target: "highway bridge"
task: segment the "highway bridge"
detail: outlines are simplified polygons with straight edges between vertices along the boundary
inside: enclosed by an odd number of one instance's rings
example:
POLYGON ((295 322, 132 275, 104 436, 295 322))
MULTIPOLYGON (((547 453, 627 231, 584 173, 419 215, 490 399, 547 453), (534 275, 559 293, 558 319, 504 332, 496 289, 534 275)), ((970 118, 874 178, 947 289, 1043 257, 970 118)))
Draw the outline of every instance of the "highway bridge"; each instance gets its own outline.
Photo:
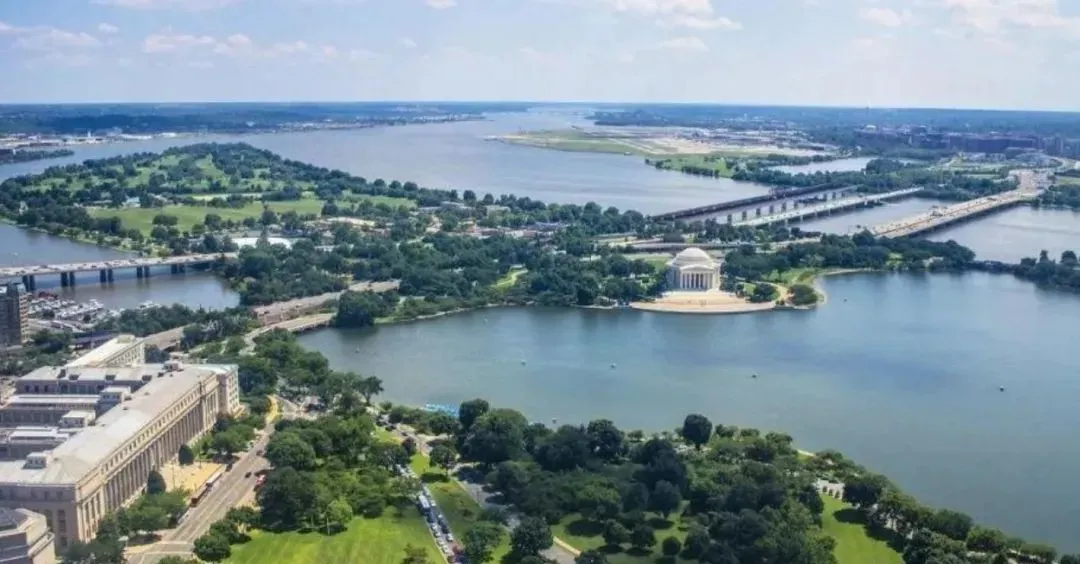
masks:
POLYGON ((1011 191, 954 204, 946 207, 936 208, 924 213, 897 221, 876 226, 871 230, 874 236, 892 238, 913 235, 930 231, 952 224, 986 214, 994 211, 1034 200, 1038 195, 1038 191, 1029 189, 1018 189, 1011 191))
MULTIPOLYGON (((728 212, 726 219, 730 224, 737 219, 745 220, 752 210, 754 217, 760 217, 766 212, 773 215, 778 207, 782 211, 787 211, 788 200, 804 196, 815 196, 824 194, 826 200, 836 199, 853 190, 854 186, 838 186, 826 184, 817 186, 778 190, 767 194, 665 213, 653 216, 654 219, 664 221, 702 219, 709 216, 725 215, 722 212, 728 212)), ((791 202, 794 207, 799 207, 799 202, 791 202)))
POLYGON ((238 257, 238 253, 216 253, 214 254, 196 254, 166 257, 151 257, 77 263, 6 267, 0 268, 0 279, 21 278, 24 288, 28 291, 34 291, 36 287, 36 277, 44 275, 60 275, 62 287, 75 286, 76 274, 80 272, 99 271, 101 283, 113 282, 114 271, 122 269, 135 269, 138 278, 150 277, 152 267, 169 266, 173 273, 184 272, 188 266, 212 263, 238 257))
POLYGON ((904 198, 922 192, 922 187, 915 187, 886 193, 845 197, 818 204, 807 205, 776 213, 752 218, 733 221, 731 225, 753 227, 791 222, 830 214, 834 212, 863 207, 886 201, 904 198))

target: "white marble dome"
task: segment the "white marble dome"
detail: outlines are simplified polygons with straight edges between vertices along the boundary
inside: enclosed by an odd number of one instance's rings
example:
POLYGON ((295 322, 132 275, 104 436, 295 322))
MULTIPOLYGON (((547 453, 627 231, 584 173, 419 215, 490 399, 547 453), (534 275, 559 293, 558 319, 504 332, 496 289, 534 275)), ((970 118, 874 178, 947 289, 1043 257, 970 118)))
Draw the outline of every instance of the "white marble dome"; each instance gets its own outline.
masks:
POLYGON ((717 261, 700 248, 692 247, 679 252, 669 264, 674 267, 701 266, 711 268, 716 268, 717 261))

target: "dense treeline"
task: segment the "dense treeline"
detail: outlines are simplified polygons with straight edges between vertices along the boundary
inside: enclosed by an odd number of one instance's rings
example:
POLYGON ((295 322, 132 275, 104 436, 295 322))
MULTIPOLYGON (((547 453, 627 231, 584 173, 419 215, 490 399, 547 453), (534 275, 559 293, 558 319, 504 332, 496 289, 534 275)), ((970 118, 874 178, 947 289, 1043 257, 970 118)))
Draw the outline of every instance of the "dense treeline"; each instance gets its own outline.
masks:
MULTIPOLYGON (((1080 184, 1072 183, 1055 185, 1041 193, 1035 203, 1036 206, 1062 207, 1080 211, 1080 184)), ((1065 175, 1066 178, 1080 178, 1075 175, 1065 175)), ((1060 177, 1063 173, 1058 173, 1060 177)))
POLYGON ((766 278, 772 273, 779 273, 796 268, 847 268, 879 270, 889 268, 908 270, 953 270, 966 268, 971 265, 975 257, 974 252, 952 241, 944 243, 908 238, 875 238, 867 231, 854 236, 824 235, 819 242, 788 245, 770 253, 761 252, 750 246, 744 246, 725 255, 724 271, 727 275, 748 280, 760 280, 766 278))
POLYGON ((118 316, 105 321, 95 327, 95 331, 112 331, 131 334, 142 337, 178 327, 185 327, 182 344, 186 349, 202 343, 244 333, 251 328, 254 319, 250 310, 243 307, 232 308, 221 310, 193 309, 181 304, 135 309, 126 309, 118 316))
POLYGON ((54 158, 66 157, 74 155, 74 152, 69 149, 46 150, 6 149, 0 149, 0 165, 21 163, 54 158))
POLYGON ((0 108, 0 133, 84 135, 88 132, 103 133, 118 129, 129 134, 148 134, 169 132, 220 133, 253 133, 295 128, 310 129, 310 123, 332 124, 338 126, 360 126, 397 125, 454 119, 478 119, 483 112, 504 111, 523 111, 527 106, 512 104, 445 103, 408 106, 397 103, 273 103, 229 104, 199 103, 173 105, 111 104, 23 106, 0 108))
POLYGON ((1062 253, 1059 260, 1055 261, 1049 257, 1047 251, 1042 250, 1038 258, 1026 257, 1017 264, 1007 264, 995 261, 985 261, 978 263, 975 267, 992 272, 1009 272, 1020 278, 1031 281, 1041 286, 1080 292, 1080 264, 1074 251, 1067 250, 1062 253))

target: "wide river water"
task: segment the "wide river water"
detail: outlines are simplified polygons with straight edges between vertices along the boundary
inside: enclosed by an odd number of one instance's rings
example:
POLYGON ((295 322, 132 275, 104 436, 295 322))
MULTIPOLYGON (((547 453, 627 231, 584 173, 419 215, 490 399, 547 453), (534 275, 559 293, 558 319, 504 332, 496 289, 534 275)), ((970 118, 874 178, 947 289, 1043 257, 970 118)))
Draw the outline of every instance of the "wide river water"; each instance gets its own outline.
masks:
POLYGON ((627 429, 674 429, 688 412, 701 412, 717 422, 788 432, 806 449, 834 448, 892 478, 924 502, 959 509, 1013 534, 1051 542, 1063 549, 1080 550, 1080 454, 1075 447, 1080 386, 1073 348, 1080 301, 1075 295, 1042 290, 1010 276, 974 273, 962 275, 853 275, 826 279, 829 304, 815 311, 713 316, 565 309, 494 309, 361 331, 329 329, 301 336, 302 344, 325 354, 335 368, 380 376, 384 382, 386 399, 417 405, 430 402, 453 404, 476 396, 521 410, 534 420, 572 423, 606 416, 627 429))
MULTIPOLYGON (((413 403, 454 403, 477 396, 520 409, 537 420, 579 421, 608 416, 626 428, 671 429, 689 412, 699 411, 720 422, 786 431, 807 449, 835 448, 891 477, 927 503, 960 509, 1009 532, 1080 551, 1080 484, 1080 455, 1073 446, 1080 413, 1074 408, 1080 387, 1071 343, 1080 308, 1079 296, 1042 290, 1008 276, 969 274, 961 276, 863 275, 831 278, 823 282, 832 299, 820 310, 733 316, 684 316, 624 311, 517 309, 491 310, 361 332, 326 330, 301 337, 304 343, 325 353, 336 367, 378 375, 385 380, 389 400, 413 403)), ((653 213, 764 193, 764 186, 651 170, 634 157, 550 151, 487 141, 485 136, 583 123, 570 114, 518 114, 482 122, 240 137, 212 136, 81 147, 73 158, 0 167, 0 178, 41 171, 47 166, 202 141, 245 141, 293 158, 374 178, 412 180, 430 186, 527 196, 553 202, 594 202, 653 213)), ((1067 248, 1080 249, 1080 216, 1071 212, 1017 208, 931 235, 971 246, 981 258, 1014 261, 1046 249, 1055 256, 1067 248)), ((197 273, 171 277, 166 270, 143 282, 124 271, 112 286, 100 287, 95 272, 80 276, 77 287, 61 291, 79 299, 97 298, 115 308, 148 301, 222 307, 235 304, 238 296, 215 278, 197 273)), ((121 253, 0 224, 0 266, 120 258, 121 253)), ((914 199, 807 223, 803 227, 842 233, 928 210, 935 202, 914 199)), ((852 159, 802 169, 855 170, 866 164, 852 159)), ((40 277, 39 288, 59 290, 59 279, 40 277)))

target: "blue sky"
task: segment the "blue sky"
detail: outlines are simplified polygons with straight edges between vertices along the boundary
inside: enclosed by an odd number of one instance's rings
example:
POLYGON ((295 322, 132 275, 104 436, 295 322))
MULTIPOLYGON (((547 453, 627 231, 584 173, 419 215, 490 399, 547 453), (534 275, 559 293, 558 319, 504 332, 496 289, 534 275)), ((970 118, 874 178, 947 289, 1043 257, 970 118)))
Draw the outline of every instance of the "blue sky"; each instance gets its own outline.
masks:
POLYGON ((1080 0, 0 0, 0 101, 444 100, 506 100, 689 101, 731 103, 1080 109, 1080 0))

